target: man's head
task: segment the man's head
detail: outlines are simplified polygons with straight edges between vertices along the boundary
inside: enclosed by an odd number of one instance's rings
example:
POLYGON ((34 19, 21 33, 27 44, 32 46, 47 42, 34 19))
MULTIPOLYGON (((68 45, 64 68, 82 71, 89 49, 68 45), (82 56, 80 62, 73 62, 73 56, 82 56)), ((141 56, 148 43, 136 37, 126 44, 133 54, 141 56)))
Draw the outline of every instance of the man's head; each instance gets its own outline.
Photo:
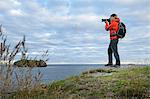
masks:
POLYGON ((115 20, 113 19, 117 18, 117 14, 113 14, 110 16, 110 20, 115 20))

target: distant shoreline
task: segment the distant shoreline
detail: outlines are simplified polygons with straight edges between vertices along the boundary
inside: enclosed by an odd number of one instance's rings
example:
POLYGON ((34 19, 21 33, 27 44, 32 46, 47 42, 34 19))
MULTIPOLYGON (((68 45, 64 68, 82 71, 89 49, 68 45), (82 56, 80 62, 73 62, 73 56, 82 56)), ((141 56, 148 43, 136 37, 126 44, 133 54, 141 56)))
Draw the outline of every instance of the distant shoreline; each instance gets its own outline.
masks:
MULTIPOLYGON (((46 64, 49 66, 70 66, 68 65, 75 66, 80 66, 78 65, 83 66, 89 65, 87 66, 94 65, 106 65, 104 64, 96 64, 98 63, 92 64, 89 63, 85 64, 81 64, 83 63, 79 64, 78 63, 76 64, 70 64, 72 63, 67 64, 63 63, 65 64, 61 64, 57 63, 59 64, 46 64)), ((133 66, 144 66, 147 65, 145 66, 149 65, 150 65, 150 64, 121 64, 121 68, 123 66, 128 66, 132 65, 133 66)))

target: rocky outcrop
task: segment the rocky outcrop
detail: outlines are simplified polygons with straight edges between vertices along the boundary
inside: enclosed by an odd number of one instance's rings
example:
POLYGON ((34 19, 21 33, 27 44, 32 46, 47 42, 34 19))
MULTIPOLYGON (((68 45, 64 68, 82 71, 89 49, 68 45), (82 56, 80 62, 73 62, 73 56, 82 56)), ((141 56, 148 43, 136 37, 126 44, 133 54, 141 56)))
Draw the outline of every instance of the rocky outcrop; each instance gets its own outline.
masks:
POLYGON ((14 65, 20 67, 46 67, 47 65, 45 61, 41 60, 29 60, 24 59, 14 62, 14 65))

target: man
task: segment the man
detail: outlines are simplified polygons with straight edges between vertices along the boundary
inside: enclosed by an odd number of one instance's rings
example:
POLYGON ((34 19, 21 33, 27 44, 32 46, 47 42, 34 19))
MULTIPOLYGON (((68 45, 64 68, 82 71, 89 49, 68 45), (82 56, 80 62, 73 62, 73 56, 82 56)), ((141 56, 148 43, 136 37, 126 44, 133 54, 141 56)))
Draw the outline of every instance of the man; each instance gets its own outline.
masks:
POLYGON ((105 23, 105 29, 108 31, 110 31, 110 43, 108 49, 108 64, 104 65, 107 66, 112 66, 117 67, 115 66, 120 66, 120 58, 118 52, 118 47, 117 47, 119 39, 117 35, 116 34, 118 30, 118 25, 120 21, 120 20, 117 16, 116 14, 112 14, 110 17, 110 24, 107 20, 105 23), (113 63, 113 59, 112 55, 113 53, 116 60, 116 64, 114 66, 113 63))

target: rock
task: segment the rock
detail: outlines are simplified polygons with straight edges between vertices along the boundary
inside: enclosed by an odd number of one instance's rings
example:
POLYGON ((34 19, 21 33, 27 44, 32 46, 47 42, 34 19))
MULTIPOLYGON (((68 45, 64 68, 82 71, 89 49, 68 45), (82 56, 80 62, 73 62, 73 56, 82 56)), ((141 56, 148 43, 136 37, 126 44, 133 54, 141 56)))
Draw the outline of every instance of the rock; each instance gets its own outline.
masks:
POLYGON ((45 61, 41 60, 29 60, 24 59, 14 62, 14 65, 20 67, 46 67, 47 65, 45 61))

